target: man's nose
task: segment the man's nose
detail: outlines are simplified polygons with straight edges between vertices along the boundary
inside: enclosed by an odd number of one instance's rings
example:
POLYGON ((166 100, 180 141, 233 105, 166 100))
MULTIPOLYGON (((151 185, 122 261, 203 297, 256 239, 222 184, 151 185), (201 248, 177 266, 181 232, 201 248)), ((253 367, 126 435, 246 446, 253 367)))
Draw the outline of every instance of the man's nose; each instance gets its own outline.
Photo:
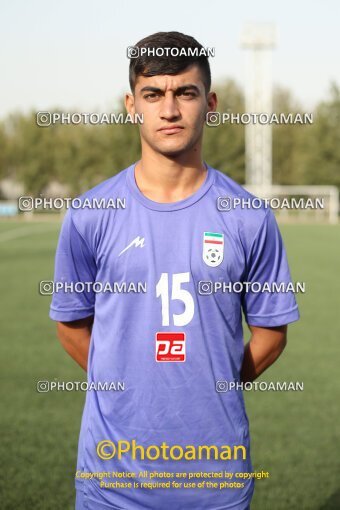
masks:
POLYGON ((180 111, 179 111, 177 102, 176 97, 172 94, 165 94, 165 95, 162 101, 162 105, 161 109, 160 114, 161 117, 166 119, 169 120, 180 116, 180 111))

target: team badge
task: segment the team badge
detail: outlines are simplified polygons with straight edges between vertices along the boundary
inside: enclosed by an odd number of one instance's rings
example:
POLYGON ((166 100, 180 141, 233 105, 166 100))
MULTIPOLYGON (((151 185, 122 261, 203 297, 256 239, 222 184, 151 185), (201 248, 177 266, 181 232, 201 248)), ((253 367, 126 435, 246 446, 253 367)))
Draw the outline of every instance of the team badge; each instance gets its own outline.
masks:
POLYGON ((209 266, 214 267, 220 265, 223 260, 224 246, 224 238, 223 234, 210 232, 204 232, 203 241, 203 259, 205 263, 209 266))

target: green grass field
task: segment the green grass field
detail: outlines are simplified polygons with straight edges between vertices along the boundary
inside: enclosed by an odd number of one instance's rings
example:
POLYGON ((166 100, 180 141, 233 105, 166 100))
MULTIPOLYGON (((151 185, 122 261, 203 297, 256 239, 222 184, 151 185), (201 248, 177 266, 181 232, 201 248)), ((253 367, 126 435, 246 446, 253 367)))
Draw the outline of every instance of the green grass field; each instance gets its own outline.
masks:
MULTIPOLYGON (((265 380, 300 381, 304 382, 304 392, 246 392, 246 402, 251 428, 253 465, 255 469, 269 471, 270 479, 257 481, 252 510, 338 510, 340 506, 340 302, 339 292, 340 272, 340 226, 287 225, 281 227, 294 280, 306 281, 307 292, 297 296, 302 320, 290 326, 287 348, 280 359, 261 379, 265 380)), ((64 351, 56 339, 54 325, 48 317, 50 298, 38 294, 38 281, 52 279, 55 251, 59 228, 57 223, 38 223, 0 222, 1 288, 1 403, 1 443, 0 456, 2 464, 0 495, 0 510, 74 510, 74 476, 79 428, 85 394, 80 392, 60 392, 38 393, 35 386, 38 380, 85 380, 85 375, 64 351)))

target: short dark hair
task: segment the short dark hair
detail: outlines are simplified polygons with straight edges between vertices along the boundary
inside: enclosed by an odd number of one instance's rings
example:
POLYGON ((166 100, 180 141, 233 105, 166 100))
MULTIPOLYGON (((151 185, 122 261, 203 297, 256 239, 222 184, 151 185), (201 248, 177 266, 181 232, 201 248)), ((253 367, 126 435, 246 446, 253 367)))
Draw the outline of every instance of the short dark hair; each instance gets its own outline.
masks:
POLYGON ((138 76, 143 76, 148 77, 167 74, 172 75, 178 74, 194 64, 198 65, 202 74, 204 84, 207 92, 209 92, 211 85, 211 75, 209 62, 207 55, 199 55, 202 45, 192 37, 176 31, 169 32, 157 32, 139 41, 135 46, 139 48, 143 47, 156 48, 178 48, 179 50, 183 48, 198 48, 190 55, 179 55, 174 56, 165 54, 161 56, 144 54, 130 59, 129 74, 129 81, 132 93, 134 92, 136 81, 138 76))

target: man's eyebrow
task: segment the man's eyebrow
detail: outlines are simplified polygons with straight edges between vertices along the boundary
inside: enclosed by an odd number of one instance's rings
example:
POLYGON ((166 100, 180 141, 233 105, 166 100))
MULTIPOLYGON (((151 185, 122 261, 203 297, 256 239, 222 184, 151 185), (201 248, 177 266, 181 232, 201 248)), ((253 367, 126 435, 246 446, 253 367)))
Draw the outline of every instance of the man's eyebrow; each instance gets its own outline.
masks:
MULTIPOLYGON (((198 94, 200 93, 199 89, 196 85, 192 84, 187 84, 177 88, 175 91, 176 94, 181 93, 189 89, 191 90, 195 90, 198 94)), ((164 91, 158 87, 146 86, 142 88, 140 92, 148 92, 163 93, 164 91)))
POLYGON ((140 92, 146 92, 144 91, 155 92, 162 92, 162 90, 160 88, 148 86, 146 86, 142 88, 140 92))
POLYGON ((199 95, 200 91, 199 89, 196 85, 192 84, 188 84, 180 87, 176 90, 176 93, 179 93, 184 92, 189 89, 190 90, 195 90, 199 95))

